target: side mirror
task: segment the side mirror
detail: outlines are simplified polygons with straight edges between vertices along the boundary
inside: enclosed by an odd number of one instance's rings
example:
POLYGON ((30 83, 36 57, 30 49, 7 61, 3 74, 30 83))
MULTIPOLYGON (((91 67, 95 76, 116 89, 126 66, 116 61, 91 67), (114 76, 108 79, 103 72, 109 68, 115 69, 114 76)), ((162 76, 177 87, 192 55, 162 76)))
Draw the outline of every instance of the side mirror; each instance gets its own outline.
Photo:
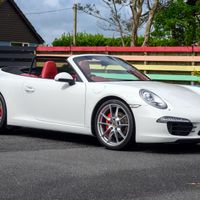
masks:
POLYGON ((74 85, 75 83, 75 81, 71 75, 65 72, 63 72, 58 74, 54 77, 55 82, 56 81, 61 82, 66 82, 70 84, 68 85, 74 85))

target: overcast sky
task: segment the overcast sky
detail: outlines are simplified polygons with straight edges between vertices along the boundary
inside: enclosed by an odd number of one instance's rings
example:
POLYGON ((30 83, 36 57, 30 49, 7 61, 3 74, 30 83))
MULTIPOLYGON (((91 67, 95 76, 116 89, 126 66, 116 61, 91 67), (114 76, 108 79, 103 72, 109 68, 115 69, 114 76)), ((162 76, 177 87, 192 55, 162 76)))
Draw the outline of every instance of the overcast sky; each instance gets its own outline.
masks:
MULTIPOLYGON (((19 7, 23 12, 35 28, 39 34, 40 34, 47 44, 51 44, 54 39, 60 37, 64 33, 72 33, 73 29, 73 10, 72 12, 73 3, 76 2, 84 4, 91 2, 96 4, 100 9, 101 5, 99 0, 88 1, 90 0, 15 0, 15 1, 19 7), (43 14, 29 14, 33 13, 56 10, 63 9, 68 7, 69 9, 56 12, 51 12, 43 14)), ((78 12, 78 32, 97 33, 102 33, 106 35, 112 34, 110 33, 104 32, 99 28, 97 19, 84 13, 78 12)))

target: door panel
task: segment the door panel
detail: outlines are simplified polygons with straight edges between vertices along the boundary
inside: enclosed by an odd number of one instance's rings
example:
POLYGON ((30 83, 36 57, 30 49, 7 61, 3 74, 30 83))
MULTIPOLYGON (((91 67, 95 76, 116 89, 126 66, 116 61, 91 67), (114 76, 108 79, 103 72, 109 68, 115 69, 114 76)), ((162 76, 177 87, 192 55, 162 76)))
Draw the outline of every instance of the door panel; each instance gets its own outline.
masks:
POLYGON ((76 84, 70 87, 68 83, 58 82, 48 79, 31 78, 24 83, 24 97, 26 101, 26 106, 30 113, 34 113, 34 118, 40 121, 44 121, 52 123, 65 124, 76 126, 84 126, 85 99, 85 84, 82 82, 76 82, 76 84))

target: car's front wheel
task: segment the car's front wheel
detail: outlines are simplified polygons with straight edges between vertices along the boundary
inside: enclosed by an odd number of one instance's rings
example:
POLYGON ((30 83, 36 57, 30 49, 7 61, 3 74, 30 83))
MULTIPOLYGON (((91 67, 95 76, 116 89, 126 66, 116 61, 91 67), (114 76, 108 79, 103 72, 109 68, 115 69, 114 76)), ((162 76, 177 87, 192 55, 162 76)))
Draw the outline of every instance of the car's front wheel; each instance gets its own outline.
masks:
POLYGON ((6 128, 6 105, 4 100, 2 96, 0 94, 0 130, 2 130, 6 128))
POLYGON ((132 114, 128 106, 123 102, 122 101, 113 99, 114 100, 109 100, 103 103, 99 108, 96 114, 95 119, 95 129, 96 135, 101 144, 103 144, 106 148, 114 150, 119 150, 129 146, 129 145, 134 143, 135 133, 134 119, 132 114))

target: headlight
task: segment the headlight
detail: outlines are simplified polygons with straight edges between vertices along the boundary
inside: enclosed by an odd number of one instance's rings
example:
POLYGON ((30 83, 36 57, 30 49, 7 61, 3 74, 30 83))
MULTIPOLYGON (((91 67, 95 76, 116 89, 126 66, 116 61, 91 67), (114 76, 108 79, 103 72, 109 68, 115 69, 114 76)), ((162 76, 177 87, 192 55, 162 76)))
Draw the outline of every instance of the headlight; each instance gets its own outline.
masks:
POLYGON ((167 109, 168 106, 167 105, 161 98, 152 92, 148 90, 144 89, 141 89, 139 92, 140 96, 145 102, 154 107, 161 109, 167 109))

